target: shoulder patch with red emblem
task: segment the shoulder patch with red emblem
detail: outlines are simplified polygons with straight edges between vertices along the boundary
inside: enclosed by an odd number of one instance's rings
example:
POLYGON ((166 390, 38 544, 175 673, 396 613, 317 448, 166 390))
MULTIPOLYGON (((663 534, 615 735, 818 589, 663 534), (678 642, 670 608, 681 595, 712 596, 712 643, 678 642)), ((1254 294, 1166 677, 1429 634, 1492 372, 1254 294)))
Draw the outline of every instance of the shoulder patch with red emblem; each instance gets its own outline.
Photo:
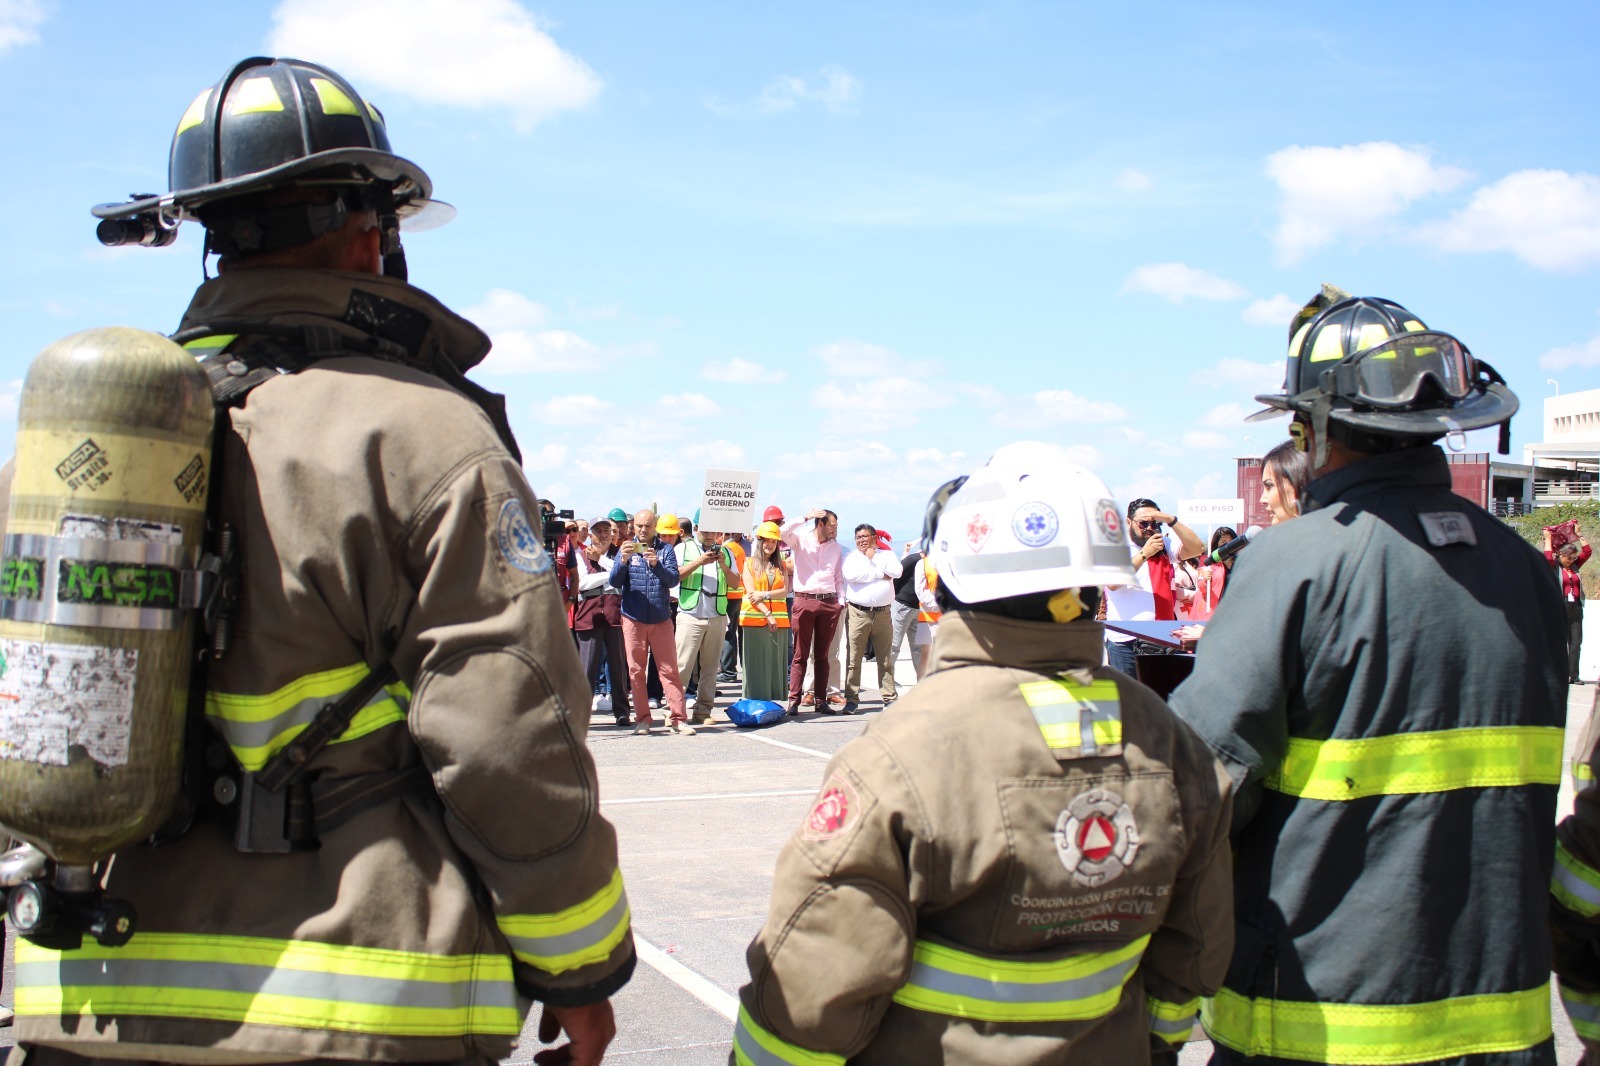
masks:
POLYGON ((855 788, 845 777, 835 773, 829 779, 804 822, 801 833, 804 839, 814 841, 828 840, 843 835, 859 819, 861 812, 861 801, 855 788))

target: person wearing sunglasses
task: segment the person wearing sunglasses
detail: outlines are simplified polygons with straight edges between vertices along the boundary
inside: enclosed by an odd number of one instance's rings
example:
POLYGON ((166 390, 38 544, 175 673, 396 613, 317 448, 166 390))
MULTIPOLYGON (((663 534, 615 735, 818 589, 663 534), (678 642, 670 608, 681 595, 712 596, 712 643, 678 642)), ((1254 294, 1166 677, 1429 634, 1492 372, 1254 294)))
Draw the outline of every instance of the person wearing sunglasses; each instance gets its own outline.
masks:
MULTIPOLYGON (((1182 561, 1194 559, 1204 554, 1204 544, 1193 530, 1170 513, 1162 512, 1153 500, 1140 498, 1132 501, 1127 506, 1127 535, 1135 550, 1132 557, 1136 583, 1125 586, 1107 586, 1106 617, 1107 622, 1176 620, 1177 595, 1175 581, 1182 561)), ((1165 654, 1166 648, 1108 628, 1106 636, 1107 664, 1130 676, 1135 676, 1136 657, 1140 654, 1165 654)))
MULTIPOLYGON (((1507 426, 1519 403, 1502 379, 1458 340, 1388 299, 1360 298, 1329 287, 1306 305, 1290 326, 1285 389, 1259 400, 1294 419, 1291 435, 1311 459, 1297 517, 1255 536, 1228 578, 1227 600, 1204 631, 1193 673, 1169 701, 1227 766, 1235 784, 1235 945, 1228 977, 1203 1016, 1219 1063, 1490 1062, 1503 1066, 1553 1062, 1549 979, 1553 956, 1547 926, 1566 700, 1564 617, 1549 563, 1505 524, 1451 491, 1450 465, 1437 442, 1480 427, 1507 426)), ((1600 873, 1589 867, 1569 878, 1573 922, 1600 911, 1600 873)), ((1584 955, 1581 988, 1600 988, 1593 956, 1584 955)), ((1578 1002, 1573 1021, 1584 1036, 1580 1017, 1600 1014, 1597 997, 1578 1002)))

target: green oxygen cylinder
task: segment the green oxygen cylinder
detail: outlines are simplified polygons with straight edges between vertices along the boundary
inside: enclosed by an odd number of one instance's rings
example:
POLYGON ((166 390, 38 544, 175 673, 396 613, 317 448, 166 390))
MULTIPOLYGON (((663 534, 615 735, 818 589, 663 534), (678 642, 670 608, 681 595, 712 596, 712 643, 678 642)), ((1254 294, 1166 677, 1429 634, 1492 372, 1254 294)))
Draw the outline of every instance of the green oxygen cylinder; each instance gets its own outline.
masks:
POLYGON ((0 571, 0 825, 65 866, 87 866, 149 836, 170 815, 181 788, 186 707, 194 651, 191 577, 202 548, 210 474, 214 406, 206 375, 192 355, 158 334, 122 326, 80 332, 49 345, 31 363, 20 397, 16 457, 0 571))

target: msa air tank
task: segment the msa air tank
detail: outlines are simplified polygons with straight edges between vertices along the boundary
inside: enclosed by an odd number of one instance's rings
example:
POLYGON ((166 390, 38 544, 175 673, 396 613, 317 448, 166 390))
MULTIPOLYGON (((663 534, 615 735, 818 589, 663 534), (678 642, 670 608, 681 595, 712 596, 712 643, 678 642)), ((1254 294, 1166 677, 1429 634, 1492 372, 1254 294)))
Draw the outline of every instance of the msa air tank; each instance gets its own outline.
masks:
POLYGON ((214 407, 207 377, 192 355, 157 333, 114 326, 77 333, 48 346, 32 361, 21 393, 15 465, 0 573, 0 825, 66 867, 86 867, 150 835, 171 813, 180 788, 195 612, 184 607, 188 578, 200 555, 209 486, 214 407))

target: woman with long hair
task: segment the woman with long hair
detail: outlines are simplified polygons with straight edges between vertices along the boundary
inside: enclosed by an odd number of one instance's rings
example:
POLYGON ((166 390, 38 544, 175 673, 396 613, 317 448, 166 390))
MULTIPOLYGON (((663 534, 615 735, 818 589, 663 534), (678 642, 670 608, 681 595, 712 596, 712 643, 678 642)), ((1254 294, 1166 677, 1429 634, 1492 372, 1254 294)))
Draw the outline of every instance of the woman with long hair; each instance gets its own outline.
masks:
POLYGON ((1267 505, 1273 516, 1274 525, 1299 516, 1301 499, 1310 477, 1310 461, 1292 440, 1283 442, 1268 452, 1263 461, 1261 502, 1267 505))
POLYGON ((790 624, 785 596, 789 578, 788 565, 780 551, 781 529, 775 522, 767 521, 757 528, 754 542, 745 562, 742 575, 744 591, 739 618, 744 640, 743 698, 780 702, 786 699, 788 686, 787 635, 790 624))

